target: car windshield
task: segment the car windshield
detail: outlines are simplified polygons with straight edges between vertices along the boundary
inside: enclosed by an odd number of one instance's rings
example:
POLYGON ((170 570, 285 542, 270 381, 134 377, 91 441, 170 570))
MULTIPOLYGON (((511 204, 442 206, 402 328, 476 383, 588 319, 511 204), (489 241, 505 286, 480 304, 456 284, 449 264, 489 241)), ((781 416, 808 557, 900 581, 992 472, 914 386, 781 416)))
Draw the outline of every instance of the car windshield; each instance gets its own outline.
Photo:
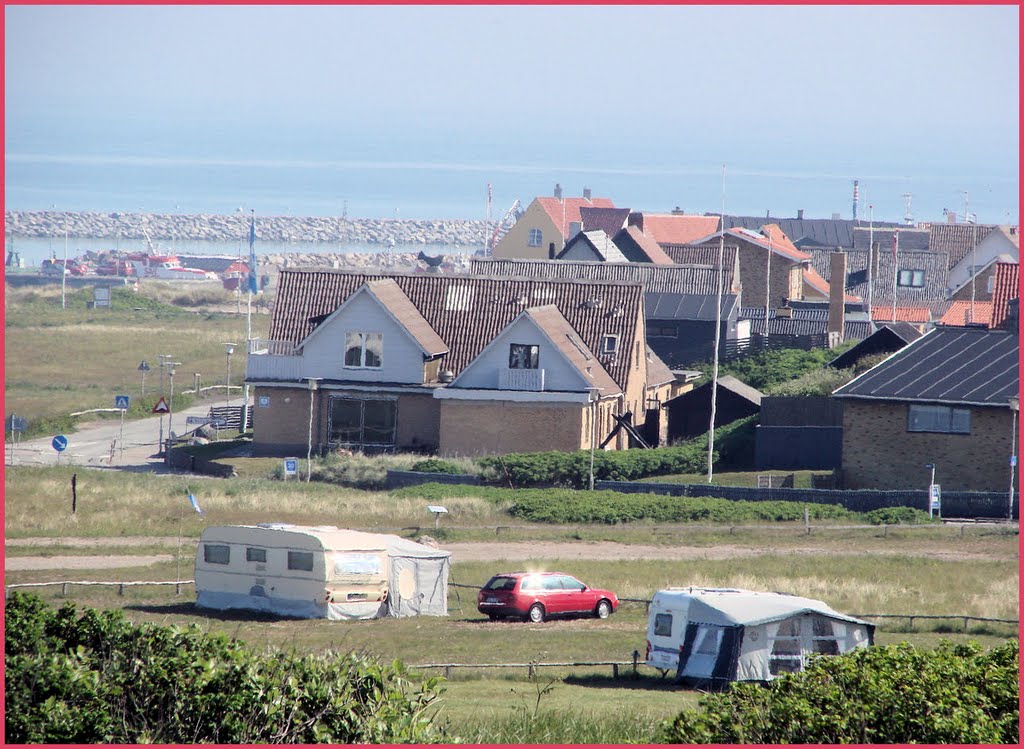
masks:
POLYGON ((487 590, 511 590, 515 587, 516 579, 511 577, 496 576, 490 579, 483 588, 487 590))

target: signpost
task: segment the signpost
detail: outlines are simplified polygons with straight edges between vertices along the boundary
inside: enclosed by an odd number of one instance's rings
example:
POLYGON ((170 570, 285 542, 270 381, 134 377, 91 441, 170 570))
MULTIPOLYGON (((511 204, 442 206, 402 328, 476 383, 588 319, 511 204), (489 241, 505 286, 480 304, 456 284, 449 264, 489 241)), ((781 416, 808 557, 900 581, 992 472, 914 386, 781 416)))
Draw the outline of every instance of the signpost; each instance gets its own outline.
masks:
POLYGON ((164 449, 163 434, 163 415, 169 412, 168 406, 164 398, 161 397, 153 408, 152 413, 160 415, 158 449, 159 453, 162 453, 164 449))
POLYGON ((12 414, 6 421, 6 430, 10 432, 12 436, 10 444, 10 464, 13 465, 14 461, 13 457, 15 444, 19 441, 19 434, 27 428, 27 420, 12 414))
POLYGON ((288 458, 283 461, 284 467, 284 472, 285 480, 289 476, 298 476, 298 469, 299 461, 295 458, 288 458))
POLYGON ((941 518, 941 486, 938 484, 931 484, 929 491, 930 502, 929 509, 929 513, 930 517, 937 513, 941 518))
POLYGON ((59 465, 60 459, 60 454, 68 447, 68 439, 63 435, 56 435, 51 442, 53 448, 57 451, 57 462, 59 465))
POLYGON ((138 369, 142 374, 142 397, 146 396, 145 395, 145 380, 146 372, 150 371, 151 367, 147 361, 144 360, 139 363, 138 369))
POLYGON ((129 407, 130 403, 130 399, 128 395, 117 395, 115 398, 115 408, 120 409, 121 420, 120 425, 119 441, 121 458, 123 459, 123 446, 124 442, 123 437, 123 431, 125 414, 129 407))

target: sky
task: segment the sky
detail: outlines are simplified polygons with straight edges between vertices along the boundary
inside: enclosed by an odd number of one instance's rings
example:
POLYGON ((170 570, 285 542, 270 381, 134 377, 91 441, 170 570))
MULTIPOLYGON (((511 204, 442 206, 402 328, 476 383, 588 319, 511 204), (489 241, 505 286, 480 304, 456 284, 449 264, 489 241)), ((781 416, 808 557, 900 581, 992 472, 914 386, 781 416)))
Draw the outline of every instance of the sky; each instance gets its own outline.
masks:
MULTIPOLYGON (((867 187, 874 176, 944 177, 992 187, 972 194, 970 209, 991 222, 1018 210, 1019 24, 1017 6, 430 6, 416 7, 334 6, 6 6, 5 11, 5 151, 8 161, 31 158, 119 160, 192 159, 198 168, 248 159, 390 162, 395 166, 444 161, 478 169, 490 159, 506 165, 569 167, 582 163, 625 172, 637 165, 707 178, 726 164, 733 175, 860 175, 867 187)), ((716 210, 719 189, 705 189, 703 210, 716 210)))

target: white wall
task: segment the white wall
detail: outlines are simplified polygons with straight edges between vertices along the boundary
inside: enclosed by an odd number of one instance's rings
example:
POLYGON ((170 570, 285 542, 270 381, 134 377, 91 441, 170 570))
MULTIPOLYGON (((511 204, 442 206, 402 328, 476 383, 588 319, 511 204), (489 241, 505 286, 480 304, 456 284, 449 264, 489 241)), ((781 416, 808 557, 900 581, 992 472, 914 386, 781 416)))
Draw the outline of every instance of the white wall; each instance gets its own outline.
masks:
POLYGON ((325 322, 305 346, 302 355, 302 376, 370 382, 390 382, 423 383, 423 352, 410 336, 368 292, 362 291, 353 297, 343 311, 331 320, 325 322), (345 332, 350 331, 383 333, 383 348, 382 367, 378 369, 344 367, 345 332))
MULTIPOLYGON (((545 370, 545 391, 585 391, 587 384, 561 353, 548 340, 545 334, 540 331, 528 317, 521 317, 498 336, 495 343, 474 360, 459 376, 457 386, 463 388, 498 389, 499 369, 508 369, 509 346, 513 343, 532 344, 539 345, 539 368, 545 370)), ((594 365, 599 363, 594 359, 594 365)))
POLYGON ((598 261, 602 260, 585 241, 581 240, 573 244, 563 256, 559 259, 564 260, 587 261, 598 261))
POLYGON ((1019 251, 1003 233, 994 229, 986 238, 979 243, 973 252, 968 252, 961 262, 949 270, 948 283, 950 289, 957 289, 970 280, 972 265, 982 267, 1001 254, 1007 254, 1019 260, 1019 251))

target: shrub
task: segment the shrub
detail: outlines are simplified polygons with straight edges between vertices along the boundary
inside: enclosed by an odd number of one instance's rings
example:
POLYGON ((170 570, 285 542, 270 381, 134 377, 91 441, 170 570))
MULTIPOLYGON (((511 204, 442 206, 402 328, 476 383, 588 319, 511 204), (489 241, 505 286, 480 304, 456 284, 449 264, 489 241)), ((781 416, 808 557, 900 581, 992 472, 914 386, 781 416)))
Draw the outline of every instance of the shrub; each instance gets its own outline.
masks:
POLYGON ((737 684, 729 693, 705 696, 697 709, 685 711, 663 727, 661 741, 668 743, 770 744, 871 744, 1018 743, 1018 712, 1019 644, 1015 639, 986 653, 976 642, 958 646, 945 641, 934 651, 921 651, 906 643, 860 649, 845 655, 812 659, 804 673, 783 676, 764 686, 748 683, 737 684))
POLYGON ((450 461, 433 458, 431 458, 415 462, 409 470, 417 472, 437 473, 450 474, 459 474, 462 472, 459 466, 450 461))
POLYGON ((887 525, 904 524, 912 525, 942 522, 939 518, 930 518, 927 512, 911 507, 890 507, 881 508, 864 513, 864 519, 869 523, 875 525, 887 525))
POLYGON ((53 611, 36 597, 14 592, 6 602, 5 684, 6 692, 6 739, 13 743, 220 743, 429 743, 443 737, 432 725, 428 709, 438 695, 440 680, 433 678, 414 688, 400 663, 386 665, 364 655, 303 655, 279 652, 257 653, 222 635, 206 635, 194 624, 187 628, 131 624, 120 611, 75 610, 71 603, 53 611))
POLYGON ((844 385, 854 378, 855 374, 853 369, 838 370, 830 367, 823 367, 806 373, 796 378, 774 385, 767 390, 772 396, 828 396, 835 390, 844 385))

